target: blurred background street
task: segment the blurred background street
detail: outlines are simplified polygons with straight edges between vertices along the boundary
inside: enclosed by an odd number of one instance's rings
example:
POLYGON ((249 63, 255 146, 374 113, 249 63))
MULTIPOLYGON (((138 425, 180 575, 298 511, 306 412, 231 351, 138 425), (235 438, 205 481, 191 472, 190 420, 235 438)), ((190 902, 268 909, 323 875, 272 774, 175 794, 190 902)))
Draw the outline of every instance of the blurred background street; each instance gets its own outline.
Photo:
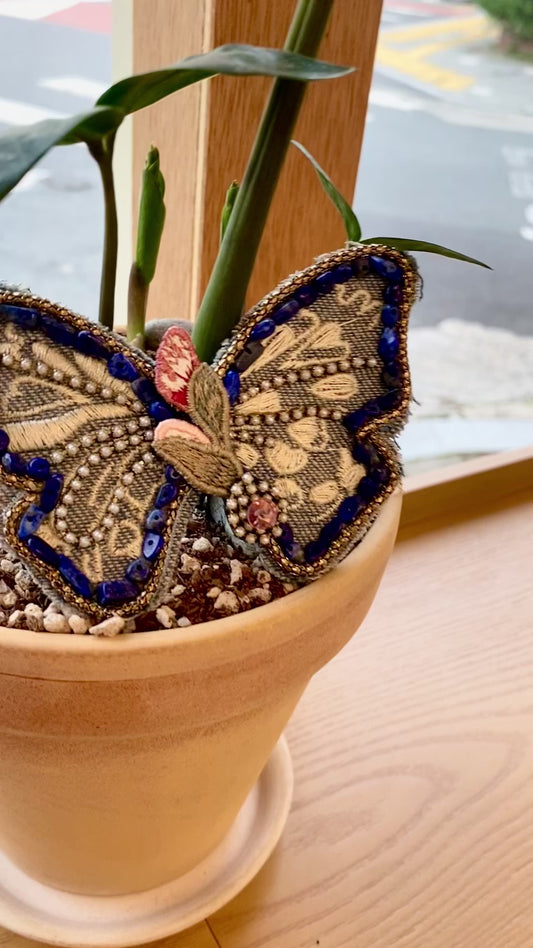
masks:
MULTIPOLYGON (((533 441, 533 60, 502 54, 496 44, 497 28, 473 2, 450 3, 439 0, 385 0, 355 204, 366 237, 405 236, 437 242, 484 260, 494 268, 492 272, 423 254, 419 259, 424 278, 424 298, 413 313, 410 349, 417 406, 402 445, 411 468, 448 458, 518 446, 533 441)), ((0 207, 1 279, 27 286, 94 319, 97 307, 103 212, 97 169, 83 146, 51 152, 0 207)), ((111 81, 111 4, 105 0, 78 3, 58 0, 0 0, 0 127, 85 110, 111 81)))

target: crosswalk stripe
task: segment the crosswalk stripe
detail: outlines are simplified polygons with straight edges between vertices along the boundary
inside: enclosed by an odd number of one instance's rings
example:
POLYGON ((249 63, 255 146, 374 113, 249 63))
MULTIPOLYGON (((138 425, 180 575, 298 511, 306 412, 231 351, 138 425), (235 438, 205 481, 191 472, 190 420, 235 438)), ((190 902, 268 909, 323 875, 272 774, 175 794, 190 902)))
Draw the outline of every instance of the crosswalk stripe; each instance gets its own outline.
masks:
POLYGON ((40 87, 53 90, 58 91, 92 100, 96 100, 106 90, 106 84, 80 76, 57 76, 59 77, 42 78, 38 84, 40 87))
POLYGON ((0 0, 0 15, 21 19, 35 20, 42 19, 55 13, 63 11, 77 5, 77 0, 0 0))
POLYGON ((25 125, 51 118, 60 118, 65 117, 65 113, 54 110, 0 97, 0 122, 15 125, 25 125))

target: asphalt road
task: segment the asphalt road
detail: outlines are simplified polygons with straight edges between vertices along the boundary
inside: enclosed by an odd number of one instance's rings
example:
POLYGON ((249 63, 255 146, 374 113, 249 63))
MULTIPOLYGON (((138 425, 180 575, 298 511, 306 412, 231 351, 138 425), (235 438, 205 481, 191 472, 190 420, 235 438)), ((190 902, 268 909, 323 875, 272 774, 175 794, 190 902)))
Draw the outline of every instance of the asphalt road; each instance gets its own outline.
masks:
MULTIPOLYGON (((374 86, 355 203, 366 236, 405 236, 434 241, 482 259, 495 269, 491 272, 422 254, 419 259, 425 282, 424 299, 413 314, 413 325, 433 325, 449 317, 505 327, 521 334, 532 334, 532 243, 520 237, 524 208, 511 194, 505 149, 532 149, 533 136, 488 129, 447 121, 433 111, 430 102, 414 109, 401 104, 405 91, 401 84, 377 77, 374 86)), ((96 315, 103 215, 98 172, 83 146, 56 150, 45 158, 24 184, 0 206, 0 279, 28 286, 40 294, 58 300, 92 318, 96 315)), ((110 83, 111 55, 109 36, 41 22, 4 18, 0 22, 0 123, 16 111, 28 122, 53 112, 70 114, 82 110, 94 101, 98 86, 110 83), (74 96, 62 89, 64 77, 77 77, 96 85, 74 96), (44 112, 21 111, 17 104, 44 112)), ((399 13, 387 25, 406 21, 399 13)))

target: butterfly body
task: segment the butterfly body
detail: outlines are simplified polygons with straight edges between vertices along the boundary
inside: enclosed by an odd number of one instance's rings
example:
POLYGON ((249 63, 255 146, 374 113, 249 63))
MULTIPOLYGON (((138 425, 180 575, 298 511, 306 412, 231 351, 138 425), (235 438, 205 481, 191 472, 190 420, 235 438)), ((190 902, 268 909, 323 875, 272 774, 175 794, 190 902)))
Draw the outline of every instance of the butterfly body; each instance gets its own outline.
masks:
POLYGON ((385 498, 397 487, 401 471, 394 439, 407 415, 410 395, 406 347, 407 318, 417 290, 417 273, 409 258, 387 248, 350 247, 327 256, 285 281, 244 318, 211 367, 200 363, 184 329, 172 328, 164 337, 154 360, 128 345, 123 339, 45 300, 10 290, 0 290, 0 475, 12 494, 5 518, 5 538, 44 586, 82 610, 100 618, 113 612, 135 616, 162 601, 171 585, 187 520, 203 493, 208 495, 215 519, 221 521, 235 545, 262 559, 283 577, 306 583, 341 559, 364 535, 385 498))

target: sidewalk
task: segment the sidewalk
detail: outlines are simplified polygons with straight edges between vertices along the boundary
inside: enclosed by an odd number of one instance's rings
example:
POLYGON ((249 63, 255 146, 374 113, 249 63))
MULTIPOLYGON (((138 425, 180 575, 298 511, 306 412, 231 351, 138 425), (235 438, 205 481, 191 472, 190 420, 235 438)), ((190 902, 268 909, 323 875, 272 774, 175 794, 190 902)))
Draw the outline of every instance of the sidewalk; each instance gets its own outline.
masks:
POLYGON ((413 328, 409 334, 409 348, 414 402, 410 420, 400 442, 406 468, 409 473, 481 454, 514 449, 533 443, 533 338, 518 336, 506 330, 486 327, 478 324, 448 319, 433 327, 413 328))
MULTIPOLYGON (((508 118, 512 116, 533 119, 533 64, 500 51, 497 46, 498 26, 474 3, 449 4, 434 3, 435 17, 425 14, 428 18, 398 26, 388 27, 385 19, 380 35, 376 59, 376 72, 403 84, 416 91, 454 105, 461 109, 494 113, 508 118)), ((409 4, 389 0, 385 5, 385 11, 406 10, 409 4)), ((431 6, 426 2, 424 6, 431 11, 431 6)))

